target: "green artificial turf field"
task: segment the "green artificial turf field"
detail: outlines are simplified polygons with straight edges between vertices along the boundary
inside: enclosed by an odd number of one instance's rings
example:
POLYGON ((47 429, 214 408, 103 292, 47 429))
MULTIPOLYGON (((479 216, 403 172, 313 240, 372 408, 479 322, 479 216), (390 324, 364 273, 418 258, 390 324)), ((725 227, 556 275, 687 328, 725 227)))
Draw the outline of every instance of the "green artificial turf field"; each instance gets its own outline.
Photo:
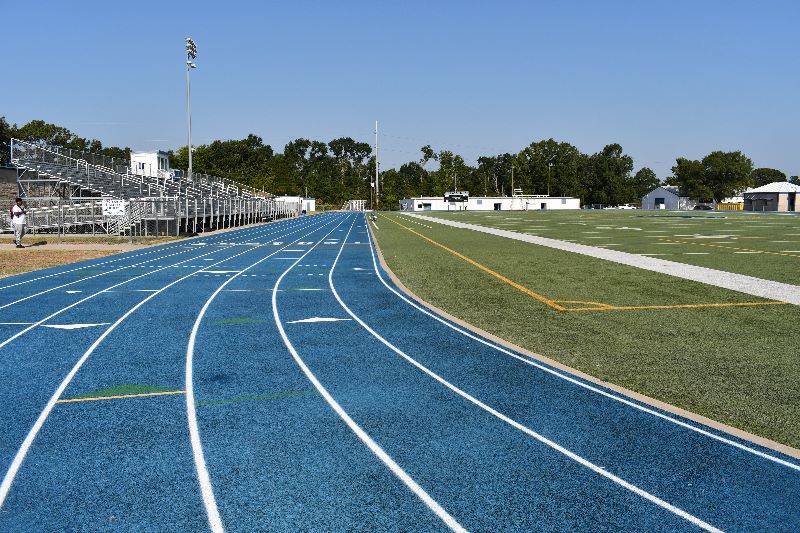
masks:
POLYGON ((573 242, 645 255, 794 284, 800 284, 800 216, 737 212, 666 212, 635 210, 571 210, 567 211, 487 212, 472 212, 430 213, 431 216, 573 242))
MULTIPOLYGON (((567 252, 416 220, 401 214, 381 214, 375 233, 388 267, 419 297, 463 320, 507 340, 596 377, 718 421, 794 447, 800 447, 800 327, 800 309, 727 290, 567 252)), ((732 246, 770 250, 800 250, 800 218, 717 214, 688 215, 719 218, 677 218, 650 215, 646 212, 574 212, 435 213, 434 215, 587 244, 620 244, 613 248, 636 253, 671 253, 663 258, 790 282, 799 282, 800 255, 736 254, 682 255, 707 249, 702 245, 726 241, 732 246), (782 240, 777 234, 797 233, 797 244, 764 242, 782 240), (661 239, 683 239, 687 244, 659 245, 661 239), (697 237, 724 234, 726 239, 697 237)))

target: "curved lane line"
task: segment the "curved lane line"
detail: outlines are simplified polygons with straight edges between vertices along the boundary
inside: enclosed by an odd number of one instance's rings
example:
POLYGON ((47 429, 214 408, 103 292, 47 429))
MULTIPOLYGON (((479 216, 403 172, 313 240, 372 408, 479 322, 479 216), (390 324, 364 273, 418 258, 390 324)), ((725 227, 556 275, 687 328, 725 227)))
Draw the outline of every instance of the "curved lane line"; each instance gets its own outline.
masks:
MULTIPOLYGON (((103 293, 109 292, 118 287, 133 281, 167 269, 173 268, 178 265, 196 260, 214 253, 230 249, 234 245, 232 244, 223 248, 215 250, 166 266, 131 278, 101 290, 71 304, 61 309, 34 323, 13 335, 4 341, 0 343, 0 350, 14 340, 38 326, 60 314, 103 293)), ((287 234, 295 233, 303 228, 301 228, 287 234)))
MULTIPOLYGON (((207 269, 212 268, 222 263, 266 245, 259 245, 223 259, 171 282, 167 285, 149 295, 129 310, 101 334, 73 367, 56 390, 35 422, 16 454, 0 485, 0 508, 1 510, 10 490, 16 475, 24 460, 32 444, 52 410, 68 385, 85 362, 94 351, 111 332, 134 312, 148 301, 172 286, 207 269)), ((287 234, 295 233, 300 230, 296 230, 287 234)))
MULTIPOLYGON (((398 478, 444 522, 452 531, 467 532, 455 519, 401 468, 346 412, 341 406, 330 394, 310 370, 301 358, 286 334, 277 309, 277 294, 280 283, 288 272, 316 247, 315 245, 289 267, 277 280, 272 292, 272 307, 274 319, 284 343, 294 359, 303 372, 329 405, 353 432, 391 471, 398 478)), ((347 238, 345 237, 336 260, 338 260, 347 238)))
MULTIPOLYGON (((47 293, 88 280, 106 275, 112 273, 136 267, 185 253, 194 251, 196 250, 187 249, 164 255, 141 262, 125 266, 90 276, 64 284, 27 296, 6 304, 0 305, 0 309, 2 309, 47 293)), ((3 287, 0 287, 0 290, 11 287, 42 279, 101 265, 106 263, 98 263, 75 269, 63 271, 31 280, 3 287)), ((135 255, 129 258, 138 257, 135 255)), ((148 254, 155 252, 146 252, 148 254)))
POLYGON ((800 465, 790 462, 695 426, 606 391, 548 367, 534 360, 522 356, 486 340, 468 331, 453 324, 413 301, 386 282, 381 274, 377 264, 373 243, 370 238, 370 249, 372 253, 373 267, 381 283, 402 300, 422 313, 438 321, 453 330, 465 336, 511 357, 519 361, 576 385, 605 397, 619 402, 705 436, 789 468, 800 472, 800 465))
POLYGON ((722 531, 717 528, 671 504, 596 465, 584 458, 505 415, 479 400, 435 373, 405 353, 380 335, 355 314, 351 311, 338 294, 333 283, 333 274, 339 256, 334 262, 329 275, 329 285, 334 296, 345 311, 357 322, 374 337, 394 352, 424 373, 439 383, 463 398, 509 425, 533 438, 585 467, 643 498, 705 530, 716 533, 722 531))
MULTIPOLYGON (((213 533, 224 533, 224 528, 214 494, 204 455, 196 413, 196 403, 194 395, 193 378, 193 362, 196 339, 202 320, 211 304, 217 296, 230 282, 243 273, 298 242, 314 232, 331 223, 327 223, 316 227, 310 232, 291 243, 289 243, 247 267, 225 281, 216 290, 207 300, 197 316, 189 338, 186 355, 185 382, 187 417, 194 460, 202 497, 206 511, 209 525, 213 533)), ((341 225, 341 221, 334 229, 341 225)))

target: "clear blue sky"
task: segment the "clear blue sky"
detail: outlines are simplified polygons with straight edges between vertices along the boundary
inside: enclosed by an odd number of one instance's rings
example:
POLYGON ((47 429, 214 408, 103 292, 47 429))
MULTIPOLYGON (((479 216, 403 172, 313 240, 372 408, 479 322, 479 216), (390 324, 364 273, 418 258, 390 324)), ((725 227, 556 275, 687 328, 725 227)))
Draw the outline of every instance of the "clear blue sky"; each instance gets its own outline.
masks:
POLYGON ((572 143, 588 154, 616 141, 634 158, 636 168, 649 165, 663 179, 678 156, 698 158, 715 149, 744 151, 759 166, 776 167, 789 175, 800 174, 800 41, 800 1, 596 1, 576 2, 439 1, 369 2, 283 1, 273 2, 97 2, 7 3, 3 9, 3 75, 0 84, 0 113, 19 125, 36 117, 68 127, 80 135, 139 150, 176 148, 186 143, 184 37, 192 36, 199 48, 198 67, 192 74, 194 143, 256 134, 279 151, 291 139, 303 137, 326 141, 344 135, 372 143, 374 120, 380 120, 382 168, 418 158, 421 145, 453 150, 472 162, 480 155, 518 151, 532 141, 550 137, 572 143))

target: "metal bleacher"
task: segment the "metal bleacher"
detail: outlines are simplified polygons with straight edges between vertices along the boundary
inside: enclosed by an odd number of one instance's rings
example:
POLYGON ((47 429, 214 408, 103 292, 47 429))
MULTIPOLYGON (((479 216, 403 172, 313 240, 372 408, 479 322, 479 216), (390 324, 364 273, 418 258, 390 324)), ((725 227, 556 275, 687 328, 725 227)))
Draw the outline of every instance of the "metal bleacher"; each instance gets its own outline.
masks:
POLYGON ((34 232, 101 233, 124 235, 176 235, 181 232, 192 233, 299 215, 301 205, 296 202, 276 202, 272 196, 230 179, 196 173, 190 178, 171 171, 135 171, 130 168, 129 162, 100 155, 41 145, 11 139, 11 163, 17 167, 20 190, 28 205, 28 224, 34 232), (115 213, 109 211, 110 200, 118 200, 115 213))

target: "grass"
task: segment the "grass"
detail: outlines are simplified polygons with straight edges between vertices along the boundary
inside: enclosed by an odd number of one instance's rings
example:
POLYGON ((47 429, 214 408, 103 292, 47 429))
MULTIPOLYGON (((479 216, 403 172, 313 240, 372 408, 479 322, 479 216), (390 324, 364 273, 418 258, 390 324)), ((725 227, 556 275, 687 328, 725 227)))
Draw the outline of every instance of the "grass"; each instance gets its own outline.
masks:
MULTIPOLYGON (((430 303, 486 331, 596 377, 730 425, 794 447, 800 447, 800 373, 796 354, 800 341, 800 308, 790 305, 743 307, 560 312, 386 219, 398 221, 548 299, 592 301, 616 305, 668 305, 765 301, 740 293, 570 253, 435 224, 429 228, 409 222, 409 217, 385 214, 376 235, 388 265, 410 290, 430 303)), ((601 225, 628 218, 601 213, 582 220, 601 225)), ((570 217, 558 214, 548 220, 559 222, 575 221, 575 212, 570 217)), ((528 221, 535 214, 503 213, 528 221)), ((557 227, 545 236, 564 236, 565 230, 557 227)), ((753 261, 750 267, 769 269, 753 261)))
POLYGON ((793 284, 800 284, 800 216, 737 212, 662 212, 637 210, 623 211, 581 210, 577 211, 473 212, 431 213, 433 216, 583 244, 645 255, 793 284))
POLYGON ((0 277, 8 276, 47 268, 60 266, 86 260, 94 259, 118 253, 116 250, 40 250, 26 249, 22 250, 11 247, 7 249, 0 249, 0 277))

